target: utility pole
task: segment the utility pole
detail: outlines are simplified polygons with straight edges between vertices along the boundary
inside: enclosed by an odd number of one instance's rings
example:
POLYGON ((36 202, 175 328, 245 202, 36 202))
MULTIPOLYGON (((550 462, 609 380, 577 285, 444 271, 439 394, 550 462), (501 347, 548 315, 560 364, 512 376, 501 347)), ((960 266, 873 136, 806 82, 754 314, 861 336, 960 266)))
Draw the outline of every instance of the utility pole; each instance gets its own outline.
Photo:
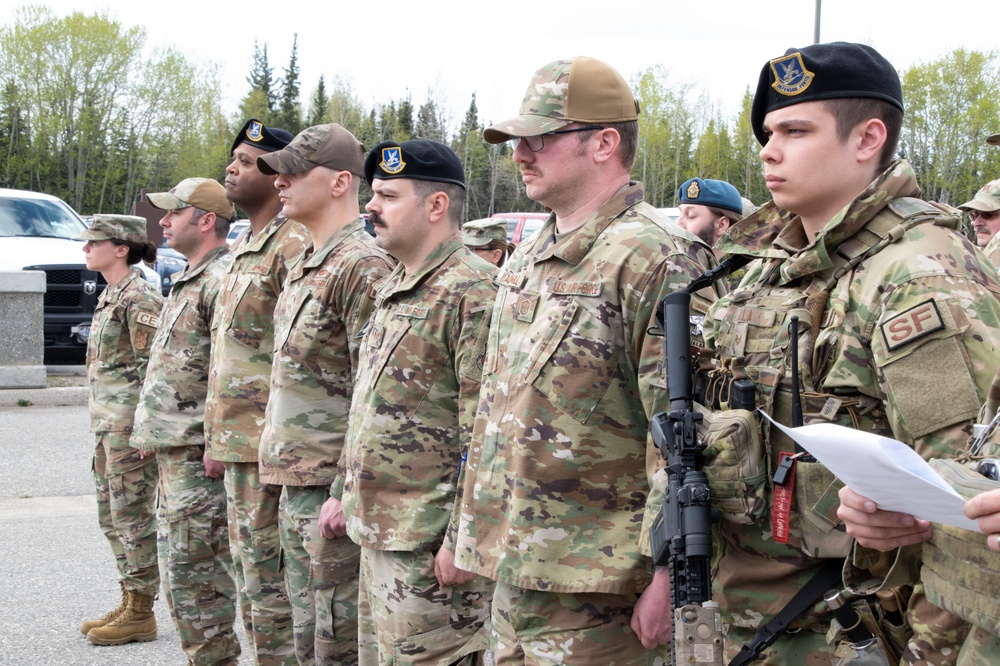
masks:
POLYGON ((816 0, 815 14, 814 29, 814 44, 818 44, 820 40, 821 8, 822 0, 816 0))

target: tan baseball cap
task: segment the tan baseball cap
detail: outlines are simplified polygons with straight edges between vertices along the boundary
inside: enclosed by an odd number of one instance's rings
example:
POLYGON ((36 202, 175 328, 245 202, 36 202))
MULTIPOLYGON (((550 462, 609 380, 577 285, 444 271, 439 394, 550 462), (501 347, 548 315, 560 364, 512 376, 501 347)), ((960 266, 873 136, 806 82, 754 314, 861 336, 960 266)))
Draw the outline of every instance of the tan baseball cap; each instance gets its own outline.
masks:
POLYGON ((618 71, 606 63, 589 57, 579 56, 571 59, 554 61, 536 71, 529 85, 521 106, 519 115, 491 126, 482 133, 488 143, 501 143, 513 137, 533 136, 557 130, 575 122, 594 124, 634 121, 638 119, 639 107, 628 84, 618 71))
POLYGON ((235 209, 232 203, 228 200, 224 186, 217 181, 207 178, 188 178, 183 180, 168 192, 147 194, 146 198, 150 205, 160 210, 176 210, 193 206, 203 210, 215 213, 219 217, 231 221, 235 218, 235 209))
POLYGON ((336 123, 330 123, 307 128, 294 137, 284 149, 257 157, 257 168, 266 175, 301 173, 318 166, 323 166, 339 171, 347 171, 360 177, 364 177, 364 165, 366 154, 363 146, 351 132, 336 123))
POLYGON ((959 208, 966 211, 973 210, 988 212, 1000 210, 1000 180, 994 180, 983 186, 976 194, 973 199, 959 206, 959 208))
POLYGON ((114 239, 139 243, 147 243, 146 222, 145 218, 136 216, 99 214, 93 216, 93 220, 89 228, 76 237, 81 240, 109 240, 114 239))

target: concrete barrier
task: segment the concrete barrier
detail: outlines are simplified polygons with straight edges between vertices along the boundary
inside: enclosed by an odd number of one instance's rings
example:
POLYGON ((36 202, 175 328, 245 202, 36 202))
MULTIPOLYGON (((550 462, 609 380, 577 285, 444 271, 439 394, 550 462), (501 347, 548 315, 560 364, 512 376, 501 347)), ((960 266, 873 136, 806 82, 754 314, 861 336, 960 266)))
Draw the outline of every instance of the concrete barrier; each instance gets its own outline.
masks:
POLYGON ((46 371, 43 363, 44 345, 44 324, 43 313, 46 276, 43 271, 0 271, 0 389, 37 388, 46 387, 46 371))

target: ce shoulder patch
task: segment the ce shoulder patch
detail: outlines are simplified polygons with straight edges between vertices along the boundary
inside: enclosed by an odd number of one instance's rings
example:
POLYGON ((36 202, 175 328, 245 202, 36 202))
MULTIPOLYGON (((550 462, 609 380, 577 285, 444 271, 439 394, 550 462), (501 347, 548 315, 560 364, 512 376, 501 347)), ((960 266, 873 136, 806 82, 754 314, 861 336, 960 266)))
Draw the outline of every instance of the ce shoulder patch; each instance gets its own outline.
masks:
POLYGON ((156 328, 158 324, 159 314, 143 311, 136 316, 136 323, 140 325, 152 328, 156 328))
POLYGON ((938 306, 934 299, 929 299, 904 311, 881 324, 880 328, 888 351, 894 351, 905 345, 945 328, 945 324, 938 306))

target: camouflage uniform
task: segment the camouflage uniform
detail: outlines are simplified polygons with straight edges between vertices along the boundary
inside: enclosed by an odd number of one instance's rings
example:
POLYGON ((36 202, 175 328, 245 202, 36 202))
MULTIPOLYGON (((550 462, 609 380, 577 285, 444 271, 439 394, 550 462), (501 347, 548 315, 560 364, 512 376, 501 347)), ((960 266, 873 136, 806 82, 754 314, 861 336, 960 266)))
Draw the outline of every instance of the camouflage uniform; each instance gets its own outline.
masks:
POLYGON ((482 627, 487 618, 493 582, 478 577, 463 585, 441 588, 434 575, 434 561, 455 508, 462 460, 470 434, 482 373, 482 357, 496 288, 493 282, 495 268, 470 252, 457 235, 438 246, 410 276, 400 264, 378 287, 375 311, 364 336, 344 458, 345 478, 331 487, 331 494, 342 499, 349 537, 362 546, 362 578, 359 616, 363 664, 376 647, 365 643, 377 635, 377 664, 450 664, 487 646, 482 627))
POLYGON ((156 452, 160 484, 159 529, 158 542, 165 597, 190 665, 235 664, 241 648, 233 628, 236 594, 227 526, 225 489, 222 479, 209 479, 204 470, 204 404, 207 391, 211 328, 221 282, 231 263, 225 246, 212 250, 195 266, 189 266, 177 275, 161 316, 161 324, 153 341, 150 360, 136 415, 132 446, 141 450, 156 452))
MULTIPOLYGON (((799 369, 804 423, 829 422, 894 437, 909 443, 927 459, 963 446, 996 366, 1000 365, 1000 286, 995 273, 965 237, 955 231, 958 220, 915 198, 920 192, 909 164, 895 163, 826 224, 812 243, 807 242, 800 219, 769 204, 733 227, 717 246, 720 251, 757 257, 738 288, 715 304, 705 322, 705 341, 720 360, 723 377, 739 365, 756 384, 756 405, 784 424, 791 421, 790 319, 799 317, 799 369), (936 389, 926 386, 932 376, 936 389)), ((772 523, 775 491, 771 480, 783 452, 792 452, 795 446, 776 429, 763 426, 763 451, 739 464, 761 470, 754 484, 743 487, 749 499, 746 515, 722 521, 715 529, 713 598, 720 603, 727 628, 727 660, 808 581, 826 558, 845 558, 851 543, 836 516, 838 483, 818 462, 797 461, 785 544, 775 539, 772 523)), ((798 633, 780 636, 759 663, 798 664, 831 650, 824 636, 831 622, 821 602, 791 623, 798 633)), ((919 640, 942 643, 930 634, 963 631, 924 599, 919 586, 911 599, 910 616, 919 640)), ((733 480, 714 471, 712 455, 705 458, 714 500, 733 480)))
POLYGON ((337 473, 347 427, 361 331, 374 308, 374 282, 388 274, 392 261, 376 246, 359 219, 336 231, 323 245, 310 254, 290 273, 275 309, 275 347, 269 398, 259 452, 260 478, 265 483, 284 486, 280 527, 286 582, 292 605, 295 645, 299 664, 344 664, 357 662, 357 603, 360 548, 347 537, 322 539, 318 525, 319 513, 337 473))
POLYGON ((278 524, 279 487, 260 482, 258 474, 257 451, 268 396, 273 346, 273 310, 287 274, 311 239, 302 226, 279 215, 257 234, 247 234, 231 247, 233 263, 223 282, 212 340, 212 352, 205 420, 209 457, 224 462, 230 539, 244 625, 252 638, 258 664, 295 664, 291 611, 281 569, 278 524))
POLYGON ((1000 267, 1000 232, 992 237, 989 242, 982 250, 983 253, 994 267, 1000 267))
MULTIPOLYGON (((664 461, 649 436, 649 419, 668 405, 661 337, 649 335, 660 300, 668 293, 682 288, 709 267, 692 259, 704 250, 644 204, 642 184, 630 183, 600 207, 581 228, 557 238, 552 217, 534 238, 519 245, 498 277, 500 289, 492 314, 483 383, 466 473, 458 538, 458 566, 498 581, 492 617, 497 660, 616 664, 658 663, 670 648, 644 649, 629 626, 636 595, 649 585, 654 570, 647 532, 662 502, 664 461), (527 657, 505 643, 514 633, 537 637, 523 642, 527 657)), ((713 262, 710 251, 700 255, 713 262)))
POLYGON ((142 459, 138 451, 129 446, 135 411, 146 370, 146 365, 163 300, 159 293, 147 284, 135 269, 120 281, 105 288, 100 297, 94 314, 87 354, 87 373, 90 390, 91 428, 97 438, 92 470, 96 488, 99 522, 110 544, 126 590, 153 597, 159 585, 159 576, 156 565, 156 522, 155 509, 157 472, 154 458, 142 459))

